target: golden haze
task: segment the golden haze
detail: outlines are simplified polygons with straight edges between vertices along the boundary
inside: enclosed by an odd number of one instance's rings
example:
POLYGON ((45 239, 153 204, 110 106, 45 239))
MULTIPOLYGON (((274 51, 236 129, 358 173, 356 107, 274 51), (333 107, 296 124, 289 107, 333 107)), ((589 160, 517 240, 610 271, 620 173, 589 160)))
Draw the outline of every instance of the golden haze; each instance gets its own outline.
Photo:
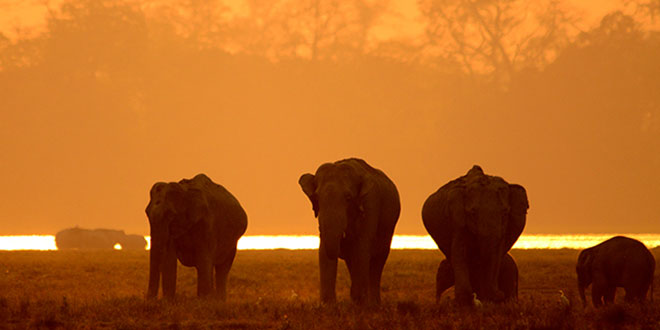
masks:
MULTIPOLYGON (((235 194, 249 214, 248 234, 314 234, 318 230, 309 204, 296 182, 301 173, 313 172, 321 163, 356 156, 385 171, 398 186, 403 206, 396 234, 425 234, 419 211, 426 197, 446 182, 465 173, 474 163, 482 166, 486 172, 526 186, 531 203, 526 233, 657 232, 660 228, 660 80, 658 31, 649 16, 614 1, 561 2, 552 25, 534 20, 542 11, 528 13, 517 7, 509 14, 527 19, 491 43, 479 39, 484 28, 471 20, 457 26, 437 18, 437 1, 392 1, 388 8, 375 1, 287 1, 231 3, 229 7, 216 7, 206 2, 177 2, 68 0, 27 7, 20 2, 3 2, 0 37, 0 179, 4 187, 0 200, 1 234, 50 234, 69 226, 119 228, 131 233, 149 234, 145 210, 150 186, 157 181, 176 181, 203 172, 235 194), (463 27, 473 51, 458 48, 459 41, 443 32, 463 27), (501 49, 480 48, 480 44, 499 44, 501 49), (322 4, 314 16, 308 4, 322 4), (624 13, 605 16, 620 7, 624 13)), ((481 8, 485 18, 493 8, 481 8)))

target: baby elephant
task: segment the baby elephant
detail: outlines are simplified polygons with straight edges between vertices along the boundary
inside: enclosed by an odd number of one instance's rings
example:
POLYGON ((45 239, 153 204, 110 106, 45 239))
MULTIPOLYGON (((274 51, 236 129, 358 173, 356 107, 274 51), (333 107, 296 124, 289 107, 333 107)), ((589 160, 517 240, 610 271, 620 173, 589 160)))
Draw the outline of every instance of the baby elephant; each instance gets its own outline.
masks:
POLYGON ((648 290, 652 285, 655 266, 655 260, 653 256, 643 243, 633 239, 621 236, 616 236, 590 248, 583 250, 579 255, 576 268, 578 280, 578 288, 583 303, 586 307, 585 288, 593 283, 591 291, 593 304, 597 307, 614 301, 616 287, 623 287, 626 293, 625 298, 626 302, 639 301, 644 301, 648 290))
MULTIPOLYGON (((502 260, 498 280, 499 289, 505 294, 505 300, 517 300, 518 296, 518 270, 517 265, 511 255, 507 253, 502 260)), ((454 272, 451 263, 446 259, 440 263, 437 273, 436 280, 436 299, 439 303, 442 293, 454 285, 454 272)), ((480 289, 475 285, 479 282, 473 279, 471 283, 476 292, 480 289)))

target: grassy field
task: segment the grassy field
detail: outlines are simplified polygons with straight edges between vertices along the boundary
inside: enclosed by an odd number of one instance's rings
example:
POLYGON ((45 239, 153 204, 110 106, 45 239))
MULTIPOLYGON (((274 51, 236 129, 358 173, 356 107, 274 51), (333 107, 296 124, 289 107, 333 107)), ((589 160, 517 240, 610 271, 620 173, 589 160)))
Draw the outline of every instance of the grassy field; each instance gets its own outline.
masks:
POLYGON ((644 306, 621 303, 622 291, 617 292, 618 304, 601 309, 582 308, 577 293, 574 267, 578 250, 512 250, 520 269, 519 301, 500 305, 485 304, 481 310, 458 309, 452 304, 453 292, 446 293, 441 302, 436 305, 434 294, 435 271, 442 255, 439 251, 393 250, 383 273, 382 297, 383 305, 377 308, 358 308, 350 303, 348 273, 342 263, 336 286, 339 302, 336 306, 323 306, 318 303, 318 269, 315 251, 276 251, 239 251, 230 275, 229 299, 226 303, 196 297, 196 271, 180 265, 177 284, 177 299, 173 302, 144 300, 148 271, 148 252, 102 251, 0 252, 0 328, 103 328, 124 329, 145 328, 194 329, 215 328, 238 329, 560 329, 660 329, 660 309, 657 289, 655 301, 644 306), (566 310, 559 302, 559 289, 564 291, 573 304, 566 310))

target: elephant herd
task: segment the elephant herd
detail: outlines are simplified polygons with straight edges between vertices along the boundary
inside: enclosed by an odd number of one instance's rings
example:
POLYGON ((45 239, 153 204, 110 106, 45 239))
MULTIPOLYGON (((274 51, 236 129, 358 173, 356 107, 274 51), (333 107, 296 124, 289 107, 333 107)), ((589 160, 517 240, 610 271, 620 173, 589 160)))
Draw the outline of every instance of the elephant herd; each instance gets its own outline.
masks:
MULTIPOLYGON (((459 305, 471 306, 480 301, 500 302, 518 297, 518 268, 509 251, 523 231, 529 206, 525 189, 520 185, 508 183, 502 178, 485 174, 479 166, 474 166, 467 174, 449 182, 428 197, 422 208, 422 219, 426 229, 446 258, 439 265, 436 276, 436 299, 451 286, 455 286, 455 300, 459 305)), ((350 297, 357 304, 380 304, 380 285, 382 272, 389 254, 392 237, 400 212, 400 199, 396 186, 381 170, 374 168, 361 159, 351 158, 321 165, 314 174, 302 174, 298 183, 312 205, 314 215, 318 220, 320 236, 319 257, 321 302, 328 303, 336 302, 335 288, 338 259, 344 259, 351 281, 350 297)), ((225 300, 228 274, 237 251, 237 242, 247 229, 247 215, 236 198, 222 186, 215 183, 203 173, 192 178, 170 183, 158 182, 152 186, 146 212, 149 220, 152 239, 147 297, 156 298, 162 281, 163 297, 170 298, 175 296, 177 259, 185 266, 196 267, 198 276, 198 296, 213 294, 225 300)), ((624 237, 616 237, 580 253, 576 269, 581 297, 585 302, 584 289, 593 282, 592 293, 594 306, 613 301, 615 287, 625 287, 627 300, 644 300, 653 278, 655 260, 643 243, 624 237)))

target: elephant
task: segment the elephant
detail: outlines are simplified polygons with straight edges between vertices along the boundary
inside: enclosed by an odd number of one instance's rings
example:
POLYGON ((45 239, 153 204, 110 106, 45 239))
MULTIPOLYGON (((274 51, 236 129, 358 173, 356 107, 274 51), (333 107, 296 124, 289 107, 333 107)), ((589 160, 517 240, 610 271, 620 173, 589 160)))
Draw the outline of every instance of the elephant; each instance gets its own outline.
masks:
MULTIPOLYGON (((500 289, 504 294, 505 300, 518 300, 518 270, 516 262, 508 252, 504 257, 501 262, 500 270, 498 278, 498 284, 500 289)), ((445 258, 439 265, 436 277, 436 299, 439 303, 442 293, 454 285, 454 274, 451 263, 445 258)), ((470 282, 474 288, 478 285, 475 274, 478 274, 478 265, 471 263, 471 273, 473 277, 470 282)))
POLYGON ((578 288, 583 305, 586 307, 585 288, 593 283, 591 290, 593 304, 596 308, 604 304, 613 303, 617 287, 623 287, 625 291, 625 302, 643 302, 650 287, 652 288, 655 265, 655 258, 645 245, 637 240, 622 236, 615 236, 595 246, 582 250, 579 255, 576 266, 578 288))
POLYGON ((110 250, 114 248, 116 244, 120 244, 123 250, 145 250, 147 243, 144 237, 139 235, 126 235, 123 230, 100 229, 86 229, 75 227, 59 231, 55 236, 56 245, 59 250, 78 249, 84 250, 87 249, 106 249, 110 250))
POLYGON ((178 182, 156 182, 150 190, 150 199, 146 211, 150 225, 151 241, 149 279, 147 298, 155 298, 158 294, 160 280, 162 276, 162 291, 165 298, 174 298, 176 286, 177 258, 184 266, 197 268, 197 293, 199 297, 213 294, 221 300, 225 300, 228 275, 237 251, 237 242, 247 229, 247 215, 237 199, 222 186, 215 183, 204 174, 199 174, 191 179, 184 179, 178 182), (213 277, 215 267, 215 282, 213 277))
POLYGON ((299 184, 311 202, 314 215, 318 220, 320 236, 319 257, 321 302, 332 303, 336 302, 335 288, 338 257, 343 259, 349 271, 351 280, 351 300, 359 305, 371 304, 375 305, 380 304, 380 285, 382 272, 389 254, 392 237, 400 212, 400 198, 395 184, 380 170, 374 168, 361 159, 352 158, 320 165, 315 174, 306 173, 300 176, 299 184))
POLYGON ((455 299, 458 304, 467 306, 472 304, 472 294, 476 293, 480 300, 496 302, 505 300, 505 295, 499 288, 498 279, 502 260, 521 234, 524 228, 529 204, 526 191, 522 186, 508 183, 500 177, 486 175, 480 166, 474 165, 467 174, 449 182, 428 197, 422 208, 422 217, 425 228, 452 266, 455 282, 455 299))

